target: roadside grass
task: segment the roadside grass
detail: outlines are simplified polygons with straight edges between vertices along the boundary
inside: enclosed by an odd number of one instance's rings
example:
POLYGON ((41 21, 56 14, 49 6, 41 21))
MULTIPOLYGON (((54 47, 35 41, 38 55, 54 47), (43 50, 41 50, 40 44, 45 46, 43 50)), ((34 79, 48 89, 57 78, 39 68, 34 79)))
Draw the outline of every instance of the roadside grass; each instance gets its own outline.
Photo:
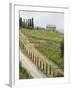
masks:
POLYGON ((20 61, 19 63, 19 79, 32 79, 33 78, 27 71, 24 67, 23 68, 20 61))

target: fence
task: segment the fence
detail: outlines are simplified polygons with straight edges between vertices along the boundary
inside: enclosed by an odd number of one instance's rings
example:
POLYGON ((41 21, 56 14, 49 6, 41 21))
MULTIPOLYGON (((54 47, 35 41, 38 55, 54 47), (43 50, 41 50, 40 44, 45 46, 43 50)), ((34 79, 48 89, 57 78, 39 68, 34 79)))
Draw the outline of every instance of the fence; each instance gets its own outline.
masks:
POLYGON ((22 38, 20 34, 20 38, 19 41, 20 47, 24 54, 26 54, 30 59, 37 67, 38 69, 39 67, 39 71, 40 70, 44 73, 49 77, 59 77, 64 76, 64 72, 56 66, 51 62, 49 60, 48 61, 46 57, 39 55, 39 53, 32 47, 33 46, 29 44, 29 42, 24 38, 23 40, 23 36, 22 38))

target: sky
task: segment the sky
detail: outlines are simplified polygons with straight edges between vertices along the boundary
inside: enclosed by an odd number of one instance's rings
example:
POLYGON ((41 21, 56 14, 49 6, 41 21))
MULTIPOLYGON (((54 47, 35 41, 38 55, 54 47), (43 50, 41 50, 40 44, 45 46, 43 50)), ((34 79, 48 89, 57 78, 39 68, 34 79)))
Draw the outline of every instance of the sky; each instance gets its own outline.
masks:
POLYGON ((57 13, 51 12, 40 12, 26 11, 20 11, 20 17, 22 17, 26 19, 31 18, 33 17, 34 19, 34 26, 37 26, 44 27, 45 29, 46 25, 50 25, 48 24, 52 25, 55 25, 57 30, 64 30, 64 13, 60 13, 56 12, 57 13))

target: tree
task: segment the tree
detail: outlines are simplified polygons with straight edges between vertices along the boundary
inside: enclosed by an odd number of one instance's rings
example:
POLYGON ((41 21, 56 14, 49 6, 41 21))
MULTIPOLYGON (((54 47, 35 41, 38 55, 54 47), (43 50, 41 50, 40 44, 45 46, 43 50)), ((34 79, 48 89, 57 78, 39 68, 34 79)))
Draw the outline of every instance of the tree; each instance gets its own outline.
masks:
POLYGON ((28 19, 28 28, 31 29, 32 29, 32 19, 28 19))
POLYGON ((34 22, 33 21, 34 21, 32 16, 32 27, 33 29, 34 27, 34 22))
POLYGON ((23 19, 22 26, 24 29, 26 27, 25 20, 26 19, 23 19))
POLYGON ((29 26, 32 27, 32 21, 33 20, 29 19, 29 26))
POLYGON ((22 27, 22 18, 20 16, 19 21, 19 27, 22 27))
POLYGON ((65 40, 61 41, 61 48, 60 46, 61 50, 61 57, 65 56, 64 55, 64 41, 65 40))

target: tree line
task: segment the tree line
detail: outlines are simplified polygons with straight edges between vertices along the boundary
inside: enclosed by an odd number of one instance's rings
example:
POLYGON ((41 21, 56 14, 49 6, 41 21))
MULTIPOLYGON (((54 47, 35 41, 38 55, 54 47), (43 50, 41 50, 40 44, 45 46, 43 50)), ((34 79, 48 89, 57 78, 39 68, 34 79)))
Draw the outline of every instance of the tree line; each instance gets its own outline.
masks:
POLYGON ((22 17, 20 17, 19 20, 19 27, 24 28, 33 29, 34 27, 34 21, 33 17, 28 19, 23 19, 23 20, 22 22, 22 17))

